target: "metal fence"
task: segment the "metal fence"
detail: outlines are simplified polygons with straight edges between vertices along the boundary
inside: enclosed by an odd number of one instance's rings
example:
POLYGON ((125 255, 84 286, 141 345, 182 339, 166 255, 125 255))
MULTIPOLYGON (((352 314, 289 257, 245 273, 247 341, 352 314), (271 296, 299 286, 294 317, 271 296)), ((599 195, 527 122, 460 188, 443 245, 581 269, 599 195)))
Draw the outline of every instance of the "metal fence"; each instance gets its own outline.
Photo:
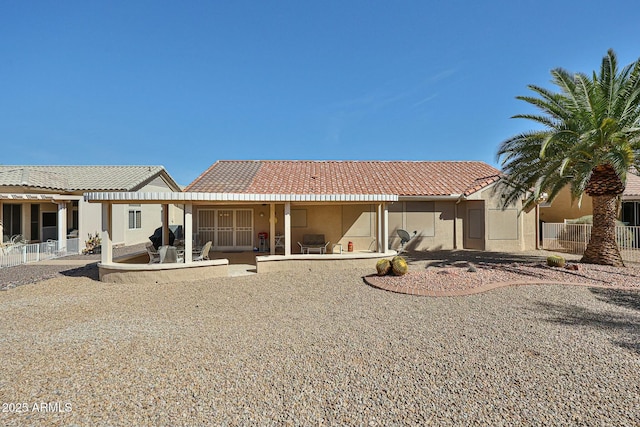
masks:
POLYGON ((26 244, 20 243, 0 247, 0 268, 15 266, 32 262, 56 258, 68 255, 80 254, 80 239, 66 239, 66 246, 60 246, 59 241, 49 241, 41 243, 26 244))
MULTIPOLYGON (((575 254, 583 254, 590 239, 592 224, 549 223, 544 223, 542 230, 542 247, 547 250, 563 252, 575 254)), ((623 260, 631 262, 640 262, 640 226, 616 226, 616 241, 620 250, 623 260)))

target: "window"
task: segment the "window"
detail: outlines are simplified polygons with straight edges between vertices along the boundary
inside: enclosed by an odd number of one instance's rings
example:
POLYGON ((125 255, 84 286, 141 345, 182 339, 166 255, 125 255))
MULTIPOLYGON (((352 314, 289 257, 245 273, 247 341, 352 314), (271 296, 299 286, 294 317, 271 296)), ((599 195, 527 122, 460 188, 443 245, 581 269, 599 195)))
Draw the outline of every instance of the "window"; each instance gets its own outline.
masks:
POLYGON ((139 209, 129 209, 128 214, 129 229, 138 229, 142 228, 141 221, 141 210, 139 209))
POLYGON ((72 214, 71 219, 71 223, 69 228, 73 230, 78 230, 79 228, 79 202, 77 201, 72 201, 71 208, 72 214))
POLYGON ((31 204, 31 240, 40 240, 40 204, 31 204))
POLYGON ((634 201, 630 202, 622 202, 622 211, 621 220, 627 225, 631 226, 635 226, 640 225, 640 203, 634 201))
POLYGON ((43 212, 42 215, 42 226, 45 227, 57 227, 57 212, 43 212))
POLYGON ((2 204, 3 212, 3 234, 9 237, 18 234, 22 234, 22 225, 21 221, 22 211, 21 209, 22 205, 18 204, 2 204))

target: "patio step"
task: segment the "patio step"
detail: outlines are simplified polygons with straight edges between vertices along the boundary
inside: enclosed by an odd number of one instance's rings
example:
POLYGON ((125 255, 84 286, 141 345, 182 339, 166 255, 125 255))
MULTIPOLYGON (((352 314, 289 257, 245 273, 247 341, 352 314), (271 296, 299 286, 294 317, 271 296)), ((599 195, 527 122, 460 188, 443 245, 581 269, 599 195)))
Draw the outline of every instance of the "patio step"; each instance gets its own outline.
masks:
POLYGON ((247 264, 229 264, 228 268, 229 276, 232 277, 245 276, 250 275, 257 274, 255 265, 247 264))

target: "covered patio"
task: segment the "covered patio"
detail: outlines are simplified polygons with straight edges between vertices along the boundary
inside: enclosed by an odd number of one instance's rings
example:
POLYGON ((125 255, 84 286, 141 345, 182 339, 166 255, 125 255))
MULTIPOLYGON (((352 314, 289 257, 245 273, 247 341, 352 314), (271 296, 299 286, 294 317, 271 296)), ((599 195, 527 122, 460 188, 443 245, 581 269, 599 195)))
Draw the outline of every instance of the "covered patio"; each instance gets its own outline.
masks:
POLYGON ((100 279, 109 282, 132 282, 151 281, 156 283, 229 276, 230 259, 237 259, 240 253, 243 259, 253 259, 258 273, 303 269, 346 268, 365 265, 373 267, 378 258, 396 255, 395 251, 389 250, 388 204, 397 201, 397 196, 389 194, 272 194, 173 192, 160 193, 140 192, 94 192, 84 194, 88 203, 101 203, 103 220, 101 261, 99 265, 100 279), (170 246, 170 237, 168 215, 170 205, 181 205, 183 209, 184 255, 180 262, 166 263, 150 263, 146 253, 119 259, 113 259, 112 218, 113 207, 119 204, 158 204, 162 206, 162 246, 170 246), (327 237, 326 251, 303 251, 299 244, 307 232, 327 237), (195 260, 193 254, 207 242, 212 242, 208 259, 195 260))

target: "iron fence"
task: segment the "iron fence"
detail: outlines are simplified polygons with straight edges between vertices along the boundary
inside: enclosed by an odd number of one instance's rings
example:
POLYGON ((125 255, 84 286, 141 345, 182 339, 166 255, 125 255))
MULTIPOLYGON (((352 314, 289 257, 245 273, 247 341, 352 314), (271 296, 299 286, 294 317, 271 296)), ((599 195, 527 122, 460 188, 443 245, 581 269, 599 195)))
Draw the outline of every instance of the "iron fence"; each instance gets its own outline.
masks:
MULTIPOLYGON (((549 223, 544 223, 542 230, 542 247, 547 250, 563 252, 575 254, 583 254, 590 239, 592 227, 591 224, 549 223)), ((640 262, 640 226, 616 226, 616 241, 620 250, 623 260, 631 262, 640 262)))

